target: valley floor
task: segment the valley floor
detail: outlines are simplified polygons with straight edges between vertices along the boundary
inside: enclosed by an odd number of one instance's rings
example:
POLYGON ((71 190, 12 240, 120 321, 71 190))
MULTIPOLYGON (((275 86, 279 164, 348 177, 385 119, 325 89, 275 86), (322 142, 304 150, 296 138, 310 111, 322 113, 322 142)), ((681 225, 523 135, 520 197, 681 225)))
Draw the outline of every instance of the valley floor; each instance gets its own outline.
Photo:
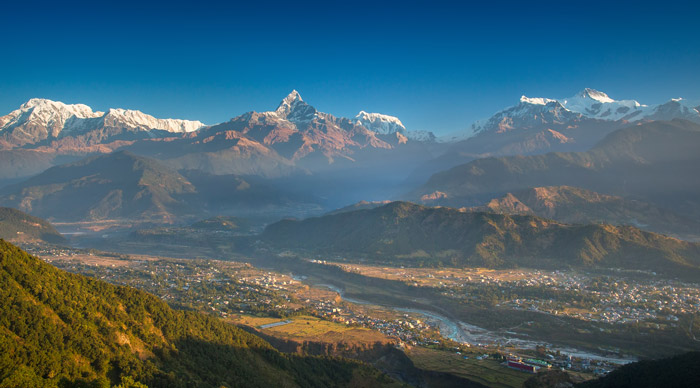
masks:
MULTIPOLYGON (((550 344, 550 349, 538 345, 546 343, 534 340, 508 343, 489 341, 483 336, 476 341, 463 340, 445 323, 457 321, 451 314, 441 315, 433 309, 425 309, 425 302, 413 297, 414 304, 387 304, 387 299, 392 301, 391 290, 385 295, 378 294, 376 287, 358 287, 356 279, 348 281, 345 276, 335 277, 336 285, 329 284, 329 277, 322 275, 324 271, 337 271, 371 280, 391 281, 421 291, 451 287, 463 280, 455 270, 430 271, 414 269, 363 267, 336 263, 303 261, 300 265, 324 269, 301 274, 300 267, 291 272, 287 268, 263 269, 261 262, 250 259, 255 265, 241 261, 170 258, 151 255, 137 255, 34 246, 28 249, 60 268, 96 277, 114 283, 137 287, 155 294, 176 307, 204 311, 274 339, 295 344, 292 351, 309 351, 299 344, 322 344, 336 352, 339 345, 351 349, 369 349, 380 344, 402 349, 419 368, 460 376, 490 386, 521 386, 528 374, 506 368, 503 359, 509 355, 523 359, 537 357, 550 363, 565 366, 585 379, 614 368, 617 364, 581 351, 570 358, 550 344), (432 363, 426 353, 457 360, 449 363, 432 363)), ((532 273, 498 272, 474 269, 460 274, 471 277, 479 282, 533 280, 532 273)), ((458 330, 472 334, 473 326, 463 325, 458 330)), ((501 335, 518 337, 514 331, 501 335)), ((517 333, 523 339, 530 334, 517 333)))
POLYGON ((186 229, 156 230, 155 234, 134 236, 123 230, 90 231, 73 237, 71 242, 84 248, 61 248, 53 246, 25 246, 30 251, 58 267, 118 284, 136 287, 154 294, 177 308, 207 312, 261 335, 284 351, 364 357, 376 346, 402 350, 418 368, 460 376, 488 386, 520 386, 528 374, 506 368, 505 358, 538 359, 544 367, 564 368, 581 379, 589 379, 638 358, 659 357, 700 348, 696 335, 700 327, 700 285, 646 272, 608 269, 551 271, 527 269, 496 270, 480 268, 412 268, 359 264, 340 257, 307 256, 304 252, 274 251, 232 233, 193 232, 186 229))

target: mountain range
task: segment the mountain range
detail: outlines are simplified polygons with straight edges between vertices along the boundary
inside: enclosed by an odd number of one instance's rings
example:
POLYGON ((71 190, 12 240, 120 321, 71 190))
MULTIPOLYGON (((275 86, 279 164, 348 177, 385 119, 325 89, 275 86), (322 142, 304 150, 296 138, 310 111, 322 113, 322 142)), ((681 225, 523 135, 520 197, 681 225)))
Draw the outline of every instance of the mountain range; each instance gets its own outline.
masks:
POLYGON ((172 119, 159 119, 136 110, 110 109, 106 112, 95 111, 83 104, 69 104, 38 98, 29 100, 18 109, 0 118, 0 160, 17 168, 1 171, 0 179, 25 177, 42 171, 49 167, 91 154, 101 154, 124 149, 161 160, 175 168, 198 169, 214 174, 251 174, 269 177, 287 176, 299 173, 391 164, 402 164, 407 171, 424 164, 423 172, 417 174, 424 178, 437 171, 480 157, 489 156, 539 153, 549 151, 579 151, 587 149, 612 131, 630 123, 679 118, 699 122, 698 104, 677 98, 660 105, 648 106, 633 100, 616 101, 599 91, 585 89, 573 97, 560 99, 522 97, 517 105, 499 111, 489 119, 478 121, 458 135, 438 138, 429 131, 409 131, 397 117, 361 111, 353 118, 343 118, 319 111, 305 102, 297 91, 292 91, 273 111, 244 113, 226 122, 208 126, 199 121, 172 119))
MULTIPOLYGON (((182 156, 174 155, 162 156, 155 152, 150 155, 160 159, 168 158, 166 162, 175 164, 180 168, 198 168, 211 173, 242 173, 234 167, 221 171, 222 166, 233 166, 242 155, 259 158, 258 164, 264 157, 279 165, 291 166, 312 171, 322 171, 332 167, 355 164, 373 153, 383 154, 398 148, 411 148, 405 144, 413 141, 406 137, 408 133, 397 118, 384 115, 361 112, 357 117, 352 119, 336 117, 330 114, 317 111, 314 107, 304 102, 298 92, 294 91, 283 99, 275 111, 249 112, 234 118, 228 122, 205 128, 177 142, 183 146, 182 156), (241 151, 231 149, 232 144, 238 146, 241 151)), ((261 173, 271 176, 287 175, 288 171, 276 171, 271 168, 261 173)))
POLYGON ((684 119, 700 123, 700 102, 693 102, 679 98, 673 99, 661 104, 648 106, 642 104, 635 100, 614 100, 605 93, 589 88, 585 88, 574 96, 562 99, 521 97, 518 104, 498 112, 488 119, 475 122, 471 127, 472 131, 476 134, 489 131, 505 132, 511 130, 517 130, 533 128, 543 125, 554 125, 569 124, 591 119, 607 121, 622 121, 626 122, 668 120, 676 118, 684 119))
MULTIPOLYGON (((0 118, 0 159, 24 168, 3 171, 0 177, 5 179, 32 175, 56 164, 87 155, 108 153, 117 150, 125 150, 162 160, 174 168, 196 169, 215 174, 252 174, 270 177, 287 175, 343 162, 355 163, 377 150, 382 151, 407 147, 415 157, 416 148, 405 144, 430 142, 436 138, 431 132, 408 132, 397 117, 361 111, 355 118, 341 118, 318 111, 303 100, 297 91, 292 91, 274 111, 244 113, 225 123, 207 126, 198 121, 159 119, 135 110, 111 109, 107 112, 95 112, 88 106, 81 104, 71 105, 44 99, 31 99, 16 110, 0 118), (42 156, 33 164, 24 164, 27 159, 36 159, 37 154, 42 156)), ((426 153, 425 159, 432 157, 426 153)))
POLYGON ((271 212, 306 206, 302 200, 278 190, 253 177, 244 178, 230 175, 211 175, 198 172, 176 171, 156 160, 135 155, 127 151, 119 151, 104 155, 92 156, 79 161, 54 167, 23 182, 0 189, 0 203, 52 220, 66 222, 112 220, 127 220, 168 224, 190 219, 200 219, 207 214, 247 214, 261 217, 271 212))
POLYGON ((501 197, 492 199, 483 206, 465 209, 465 210, 482 211, 506 214, 529 214, 562 222, 582 224, 591 223, 605 223, 615 225, 632 225, 645 230, 676 236, 686 239, 698 239, 700 235, 700 222, 672 211, 646 202, 615 196, 597 193, 589 190, 568 186, 549 186, 547 187, 535 187, 507 194, 501 197))
POLYGON ((697 178, 697 167, 700 163, 700 125, 685 120, 674 120, 670 122, 657 121, 635 125, 613 132, 587 152, 555 152, 539 155, 499 157, 490 157, 472 161, 434 175, 424 184, 405 197, 428 204, 461 207, 483 206, 493 199, 507 194, 538 187, 553 186, 573 186, 608 195, 613 195, 646 202, 691 218, 697 218, 700 214, 700 182, 697 178))
POLYGON ((155 161, 125 152, 117 152, 104 156, 93 156, 74 163, 54 167, 18 185, 6 188, 10 194, 2 197, 2 202, 33 214, 48 218, 69 221, 138 218, 163 222, 168 222, 172 215, 182 215, 193 210, 189 209, 184 197, 195 195, 196 189, 190 182, 177 172, 161 165, 155 161))
POLYGON ((193 132, 205 126, 202 122, 174 119, 158 119, 136 110, 111 109, 107 112, 94 111, 88 106, 81 104, 70 105, 46 99, 34 98, 26 102, 18 109, 0 118, 0 149, 9 149, 30 146, 36 147, 49 146, 58 150, 65 148, 89 149, 98 145, 108 145, 119 140, 161 136, 168 134, 193 132))
POLYGON ((530 155, 556 151, 585 151, 614 131, 633 124, 641 124, 652 121, 665 121, 680 119, 700 123, 700 103, 677 98, 658 105, 644 105, 634 100, 615 100, 602 92, 587 88, 572 97, 562 99, 521 97, 516 105, 503 109, 487 119, 477 121, 471 125, 470 130, 444 137, 441 139, 452 143, 442 155, 424 164, 413 173, 412 182, 417 183, 427 178, 432 174, 476 159, 493 156, 530 155))
MULTIPOLYGON (((321 112, 304 101, 296 90, 285 97, 273 111, 244 113, 224 123, 207 126, 198 121, 156 119, 140 112, 115 109, 99 113, 84 105, 69 105, 35 98, 0 120, 0 136, 2 140, 0 180, 6 185, 45 171, 43 176, 2 189, 0 203, 56 220, 69 216, 93 220, 141 214, 140 219, 169 221, 204 210, 213 213, 231 208, 234 201, 212 187, 228 187, 240 200, 243 186, 268 187, 271 194, 262 194, 265 190, 247 190, 271 201, 287 196, 286 204, 319 204, 330 210, 363 200, 399 198, 458 207, 482 206, 491 199, 528 188, 551 186, 569 186, 646 202, 661 208, 669 195, 644 193, 639 187, 613 188, 617 173, 624 174, 634 168, 639 185, 643 185, 643 156, 623 154, 617 157, 615 145, 600 148, 606 139, 649 135, 649 125, 692 128, 693 123, 681 120, 668 125, 651 119, 681 117, 697 121, 697 109, 685 100, 674 100, 658 106, 646 106, 632 100, 615 101, 602 92, 586 89, 573 97, 561 100, 523 97, 518 105, 500 111, 490 119, 474 125, 476 135, 464 141, 447 144, 439 142, 433 134, 410 132, 397 117, 362 111, 352 119, 321 112), (95 157, 118 151, 153 160, 165 176, 176 174, 170 182, 187 182, 194 187, 169 194, 169 188, 153 186, 145 192, 133 186, 131 195, 113 187, 90 198, 80 202, 78 211, 63 211, 50 201, 72 187, 47 176, 65 169, 46 170, 50 167, 95 162, 95 157), (494 184, 471 194, 451 188, 460 178, 443 178, 451 173, 446 169, 475 159, 479 168, 493 162, 489 155, 522 155, 507 160, 523 171, 531 168, 526 164, 563 156, 580 165, 582 175, 566 172, 562 179, 543 173, 543 179, 530 184, 502 182, 503 170, 471 177, 468 186, 490 178, 494 184), (126 211, 125 204, 137 200, 151 202, 126 211), (569 152, 542 155, 551 149, 569 152), (423 184, 409 196, 399 195, 423 184), (594 159, 608 160, 603 168, 594 159), (593 151, 576 153, 597 144, 593 151), (604 175, 607 183, 599 183, 604 175)), ((115 177, 99 180, 96 169, 91 176, 77 172, 69 179, 83 194, 88 186, 117 181, 115 177)), ((665 153, 682 146, 683 137, 660 139, 668 143, 665 153)), ((660 160, 656 165, 666 168, 658 179, 672 179, 669 164, 660 160)), ((697 203, 684 189, 675 192, 685 204, 697 203)), ((142 178, 134 177, 129 184, 138 186, 142 178)), ((133 174, 138 170, 125 170, 125 175, 133 174)), ((682 162, 673 168, 684 169, 682 162)), ((564 165, 551 167, 561 171, 564 165)), ((677 202, 676 213, 683 206, 677 202)))

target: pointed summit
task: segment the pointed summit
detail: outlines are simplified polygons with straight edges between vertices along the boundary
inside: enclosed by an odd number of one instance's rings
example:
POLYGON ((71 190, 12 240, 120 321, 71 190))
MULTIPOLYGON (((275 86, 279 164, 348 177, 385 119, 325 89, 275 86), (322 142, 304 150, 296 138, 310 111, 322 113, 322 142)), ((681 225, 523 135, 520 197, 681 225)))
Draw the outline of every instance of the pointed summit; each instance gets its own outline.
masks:
POLYGON ((299 93, 299 92, 294 89, 290 93, 283 101, 291 102, 296 101, 303 101, 299 93))
POLYGON ((282 100, 275 112, 280 117, 293 121, 303 121, 310 120, 315 116, 316 112, 315 108, 314 108, 303 101, 299 93, 295 89, 291 93, 282 100))
POLYGON ((275 111, 277 113, 285 117, 289 112, 293 106, 299 103, 304 103, 304 102, 300 95, 296 90, 292 90, 292 92, 287 95, 280 103, 275 111))

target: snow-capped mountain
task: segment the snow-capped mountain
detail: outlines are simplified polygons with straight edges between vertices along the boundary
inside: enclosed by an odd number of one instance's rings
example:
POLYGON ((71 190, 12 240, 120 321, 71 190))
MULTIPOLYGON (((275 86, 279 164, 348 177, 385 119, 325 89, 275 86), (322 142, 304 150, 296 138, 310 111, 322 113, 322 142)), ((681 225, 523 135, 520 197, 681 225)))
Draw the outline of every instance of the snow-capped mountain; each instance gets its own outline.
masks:
POLYGON ((551 99, 541 98, 530 98, 522 95, 519 104, 500 111, 484 122, 478 121, 472 125, 473 133, 479 133, 489 131, 494 131, 498 133, 502 133, 515 129, 527 129, 549 124, 561 124, 581 120, 583 114, 566 109, 559 101, 551 99))
POLYGON ((231 136, 244 136, 273 149, 285 158, 295 161, 305 158, 309 155, 319 152, 330 162, 339 157, 345 159, 355 150, 368 147, 373 148, 391 149, 390 139, 381 139, 378 133, 367 128, 356 120, 336 117, 328 113, 320 112, 303 100, 298 91, 294 90, 283 99, 274 111, 260 112, 249 112, 236 117, 230 121, 213 126, 200 133, 199 137, 214 136, 218 134, 232 131, 231 136))
POLYGON ((673 99, 660 105, 645 105, 633 100, 615 100, 604 93, 593 89, 585 89, 571 97, 560 99, 522 96, 516 105, 503 109, 487 119, 476 121, 469 129, 449 134, 438 138, 437 142, 451 144, 447 152, 419 169, 415 176, 426 179, 431 174, 475 159, 493 156, 528 155, 554 152, 586 151, 611 133, 632 124, 660 120, 669 121, 675 119, 682 119, 700 123, 700 104, 681 99, 673 99))
POLYGON ((176 168, 205 170, 210 173, 279 176, 302 170, 329 169, 331 165, 357 166, 360 162, 370 165, 381 158, 385 165, 391 157, 405 164, 404 157, 418 160, 428 152, 422 143, 434 141, 434 134, 424 131, 407 131, 398 118, 382 114, 362 112, 353 118, 343 118, 319 111, 304 101, 295 89, 279 103, 275 110, 263 112, 247 112, 229 121, 206 127, 202 122, 171 119, 159 119, 136 110, 110 109, 105 112, 93 111, 88 105, 70 104, 43 99, 32 99, 16 110, 0 118, 0 156, 26 165, 26 160, 38 160, 37 155, 44 157, 41 164, 12 175, 0 174, 0 179, 29 175, 49 166, 59 156, 73 157, 86 155, 110 153, 116 150, 129 150, 141 155, 160 158, 176 168), (388 154, 401 156, 396 159, 388 154))
POLYGON ((369 113, 361 110, 355 117, 355 118, 359 124, 381 135, 385 135, 400 134, 411 140, 423 142, 432 142, 436 141, 436 137, 432 132, 423 130, 407 130, 398 117, 377 113, 369 113))
POLYGON ((680 98, 674 98, 667 102, 654 107, 648 111, 644 118, 648 120, 671 120, 675 118, 679 118, 700 123, 700 102, 695 100, 695 102, 680 98))
POLYGON ((407 131, 405 127, 397 117, 376 113, 369 113, 361 110, 355 117, 359 125, 362 125, 371 130, 379 134, 383 134, 384 135, 398 132, 403 134, 407 131))
POLYGON ((621 120, 634 121, 642 118, 648 107, 639 103, 635 100, 623 100, 617 101, 612 99, 605 93, 591 89, 586 88, 574 96, 560 101, 563 106, 569 110, 575 112, 580 113, 587 117, 592 118, 608 120, 621 120))
POLYGON ((488 119, 475 122, 471 127, 473 134, 492 131, 503 132, 515 129, 530 129, 538 126, 557 125, 577 125, 581 122, 589 119, 607 121, 633 122, 643 120, 670 120, 678 117, 700 123, 700 103, 694 103, 680 99, 674 99, 663 104, 652 106, 644 105, 635 100, 614 100, 605 93, 592 89, 586 88, 572 97, 560 99, 521 97, 518 104, 498 112, 488 119))
POLYGON ((260 112, 249 112, 236 117, 230 121, 210 127, 202 132, 199 137, 214 136, 229 131, 233 131, 230 136, 244 136, 274 150, 285 158, 294 161, 306 160, 313 155, 320 155, 329 163, 339 160, 355 161, 353 155, 362 150, 380 149, 389 150, 407 142, 411 135, 422 141, 429 141, 433 134, 407 131, 398 118, 377 113, 369 113, 362 111, 352 119, 335 116, 329 113, 321 112, 305 102, 297 91, 293 91, 283 99, 274 111, 260 112))
POLYGON ((265 112, 268 113, 273 113, 283 119, 293 122, 307 122, 319 117, 315 108, 303 101, 299 93, 294 89, 290 94, 283 99, 276 110, 273 112, 265 112))
MULTIPOLYGON (((115 130, 144 131, 148 132, 154 130, 176 133, 192 132, 204 126, 202 122, 174 119, 159 119, 136 110, 112 109, 106 112, 93 111, 89 106, 82 104, 66 104, 61 102, 44 99, 34 98, 21 105, 20 108, 0 118, 0 140, 4 148, 8 148, 36 144, 46 140, 50 141, 70 136, 84 135, 93 131, 102 131, 106 128, 111 128, 110 135, 114 135, 115 130)), ((104 138, 110 136, 98 136, 104 138)))
POLYGON ((34 98, 21 105, 20 108, 0 118, 0 132, 4 137, 12 136, 18 145, 22 145, 35 142, 50 137, 58 137, 68 123, 68 132, 80 126, 79 121, 101 117, 103 112, 93 112, 91 108, 82 104, 76 104, 70 105, 59 102, 43 99, 34 98))
POLYGON ((115 126, 124 125, 134 128, 139 128, 145 130, 162 130, 173 133, 186 133, 195 131, 205 126, 205 124, 199 121, 194 121, 178 119, 159 119, 137 110, 110 109, 105 116, 105 125, 115 126))

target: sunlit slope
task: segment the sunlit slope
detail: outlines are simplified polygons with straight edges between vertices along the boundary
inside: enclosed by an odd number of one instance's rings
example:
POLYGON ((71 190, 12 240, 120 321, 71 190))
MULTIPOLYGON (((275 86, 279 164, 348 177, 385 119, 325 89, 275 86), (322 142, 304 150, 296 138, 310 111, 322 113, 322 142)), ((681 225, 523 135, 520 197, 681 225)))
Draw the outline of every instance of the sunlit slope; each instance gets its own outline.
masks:
POLYGON ((154 296, 128 287, 120 287, 86 277, 60 271, 0 239, 0 383, 1 387, 53 387, 83 383, 87 386, 104 386, 118 382, 124 377, 130 377, 151 387, 183 387, 256 386, 260 387, 329 386, 378 386, 394 383, 369 367, 354 363, 324 358, 308 358, 284 355, 276 351, 262 339, 212 317, 193 312, 176 311, 154 296))

